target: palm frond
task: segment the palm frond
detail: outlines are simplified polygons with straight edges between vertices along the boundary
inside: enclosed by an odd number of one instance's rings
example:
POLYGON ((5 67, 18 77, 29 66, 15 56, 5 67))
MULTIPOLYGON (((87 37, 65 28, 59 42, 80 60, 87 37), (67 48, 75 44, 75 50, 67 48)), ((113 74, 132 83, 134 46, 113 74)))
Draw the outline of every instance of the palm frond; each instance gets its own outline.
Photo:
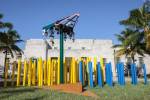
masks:
POLYGON ((11 45, 11 49, 16 52, 21 53, 23 53, 23 51, 16 45, 11 45))
POLYGON ((126 52, 125 49, 120 49, 116 51, 116 56, 118 56, 118 57, 123 55, 127 53, 126 52))
POLYGON ((5 22, 4 24, 3 22, 3 27, 10 29, 14 28, 13 27, 13 25, 9 22, 5 22))
POLYGON ((0 14, 0 19, 4 18, 3 17, 3 14, 0 14))

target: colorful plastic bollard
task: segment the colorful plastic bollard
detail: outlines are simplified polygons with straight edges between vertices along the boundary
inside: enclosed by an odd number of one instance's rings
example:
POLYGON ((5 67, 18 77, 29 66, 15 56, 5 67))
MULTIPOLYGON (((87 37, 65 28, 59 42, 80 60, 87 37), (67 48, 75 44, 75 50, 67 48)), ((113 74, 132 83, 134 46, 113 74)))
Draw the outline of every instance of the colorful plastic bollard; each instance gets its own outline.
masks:
POLYGON ((106 66, 106 83, 110 86, 112 87, 113 85, 113 79, 111 78, 113 78, 112 74, 112 70, 111 63, 107 63, 106 66))
POLYGON ((131 83, 134 85, 138 84, 137 83, 137 78, 136 71, 137 73, 136 69, 136 65, 135 64, 131 64, 131 81, 132 79, 131 83))
POLYGON ((24 64, 24 68, 23 81, 23 86, 25 86, 26 82, 27 69, 27 61, 25 59, 24 64))
POLYGON ((47 85, 47 61, 45 59, 44 64, 44 85, 47 85))
POLYGON ((94 87, 93 80, 93 73, 92 62, 90 62, 92 61, 88 62, 89 73, 89 77, 90 85, 91 88, 94 87))
POLYGON ((75 64, 76 66, 75 62, 75 58, 73 56, 72 61, 72 83, 76 83, 76 67, 75 64))
POLYGON ((28 72, 28 86, 31 86, 31 82, 32 78, 31 80, 32 76, 32 61, 31 57, 29 61, 28 72))
POLYGON ((105 69, 104 60, 102 56, 100 58, 100 63, 102 71, 102 75, 103 85, 106 80, 105 71, 105 69))
POLYGON ((142 65, 144 77, 144 84, 147 84, 147 79, 146 72, 146 68, 145 64, 142 65))
POLYGON ((67 68, 66 63, 66 59, 64 59, 64 82, 66 85, 67 81, 67 68))
POLYGON ((35 86, 36 74, 36 61, 35 59, 32 63, 32 85, 35 86))
POLYGON ((80 81, 83 86, 83 62, 81 60, 79 63, 79 83, 80 81))
POLYGON ((95 79, 94 82, 95 80, 95 85, 97 85, 97 59, 98 58, 94 57, 94 71, 95 79))
POLYGON ((97 67, 97 78, 98 86, 101 87, 103 86, 102 73, 101 69, 100 62, 98 62, 97 67))
POLYGON ((12 81, 11 86, 14 86, 15 76, 15 74, 16 62, 13 62, 12 75, 11 76, 12 80, 10 81, 12 81))
POLYGON ((118 83, 121 85, 125 85, 125 81, 124 72, 124 64, 122 63, 118 63, 117 66, 117 71, 118 79, 118 83))
POLYGON ((52 68, 51 63, 51 58, 49 58, 48 61, 47 66, 48 70, 47 75, 48 73, 48 86, 52 85, 51 84, 51 66, 52 68))
POLYGON ((20 86, 20 81, 21 69, 21 60, 19 58, 18 62, 18 66, 17 79, 17 86, 20 86))
POLYGON ((60 84, 60 58, 59 56, 58 60, 57 73, 57 84, 60 84))
POLYGON ((42 64, 43 66, 42 59, 43 58, 39 58, 38 61, 38 86, 42 86, 43 84, 43 69, 42 64))

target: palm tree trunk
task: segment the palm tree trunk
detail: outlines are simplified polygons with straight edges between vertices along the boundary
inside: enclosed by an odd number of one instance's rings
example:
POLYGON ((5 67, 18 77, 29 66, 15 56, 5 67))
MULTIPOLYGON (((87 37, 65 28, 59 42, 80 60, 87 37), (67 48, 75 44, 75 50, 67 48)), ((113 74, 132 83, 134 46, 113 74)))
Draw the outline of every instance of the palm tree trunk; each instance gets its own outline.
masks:
POLYGON ((150 46, 150 31, 149 26, 147 26, 144 28, 144 32, 145 34, 144 35, 146 44, 146 48, 149 52, 150 46))
POLYGON ((147 40, 146 43, 147 41, 146 46, 146 48, 149 52, 150 48, 150 34, 148 34, 147 36, 147 40))
POLYGON ((4 76, 5 74, 5 67, 7 63, 7 51, 6 49, 5 53, 4 66, 4 76))

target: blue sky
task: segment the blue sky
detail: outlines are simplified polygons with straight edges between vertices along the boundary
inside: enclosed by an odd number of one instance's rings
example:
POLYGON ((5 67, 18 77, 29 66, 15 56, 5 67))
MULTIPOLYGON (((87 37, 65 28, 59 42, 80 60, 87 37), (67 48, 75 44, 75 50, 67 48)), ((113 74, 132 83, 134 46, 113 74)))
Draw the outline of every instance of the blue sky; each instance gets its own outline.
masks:
MULTIPOLYGON (((1 0, 0 3, 0 13, 4 14, 4 21, 9 21, 13 23, 14 24, 14 28, 19 32, 22 38, 22 39, 26 40, 32 38, 42 38, 42 28, 43 26, 51 23, 61 18, 62 17, 70 15, 76 12, 80 12, 80 17, 78 22, 75 28, 76 38, 82 38, 103 39, 112 39, 114 43, 117 43, 117 41, 114 35, 114 34, 118 33, 122 32, 121 31, 124 27, 118 24, 119 21, 128 17, 129 13, 130 10, 141 6, 144 0, 1 0)), ((20 46, 23 48, 23 45, 20 46)))

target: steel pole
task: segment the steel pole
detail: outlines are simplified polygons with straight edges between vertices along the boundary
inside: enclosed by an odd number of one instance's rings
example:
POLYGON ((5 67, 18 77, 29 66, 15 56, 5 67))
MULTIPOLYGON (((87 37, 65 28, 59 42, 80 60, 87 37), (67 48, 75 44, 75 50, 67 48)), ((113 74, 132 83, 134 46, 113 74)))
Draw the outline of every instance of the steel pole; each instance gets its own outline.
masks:
POLYGON ((63 83, 64 82, 63 77, 64 79, 63 75, 64 77, 63 70, 63 55, 64 51, 63 53, 64 49, 64 39, 62 30, 60 28, 60 83, 63 83))

